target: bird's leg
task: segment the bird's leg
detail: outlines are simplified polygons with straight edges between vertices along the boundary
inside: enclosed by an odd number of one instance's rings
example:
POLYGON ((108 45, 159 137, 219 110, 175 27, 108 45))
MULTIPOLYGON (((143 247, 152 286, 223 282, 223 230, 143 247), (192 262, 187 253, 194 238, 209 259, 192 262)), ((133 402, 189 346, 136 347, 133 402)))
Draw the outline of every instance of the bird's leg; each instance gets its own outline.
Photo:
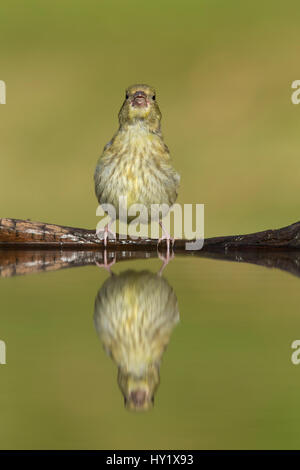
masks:
POLYGON ((101 237, 99 237, 99 234, 103 234, 104 247, 105 246, 106 248, 107 244, 107 239, 109 238, 108 235, 110 234, 112 235, 111 239, 112 238, 116 240, 116 233, 112 231, 109 227, 109 226, 111 222, 107 224, 106 224, 103 230, 102 228, 97 230, 96 231, 96 235, 98 238, 103 238, 101 237))
POLYGON ((172 243, 172 247, 174 244, 174 238, 169 234, 161 220, 159 223, 162 229, 162 237, 160 237, 158 241, 158 246, 161 241, 166 240, 167 247, 167 251, 169 254, 170 250, 170 240, 172 243))
POLYGON ((103 253, 104 263, 100 263, 97 261, 95 261, 96 265, 100 268, 102 268, 106 269, 109 273, 109 274, 113 275, 113 273, 111 270, 111 266, 113 266, 116 262, 116 256, 114 256, 113 260, 109 263, 108 264, 107 257, 107 250, 105 249, 103 253))

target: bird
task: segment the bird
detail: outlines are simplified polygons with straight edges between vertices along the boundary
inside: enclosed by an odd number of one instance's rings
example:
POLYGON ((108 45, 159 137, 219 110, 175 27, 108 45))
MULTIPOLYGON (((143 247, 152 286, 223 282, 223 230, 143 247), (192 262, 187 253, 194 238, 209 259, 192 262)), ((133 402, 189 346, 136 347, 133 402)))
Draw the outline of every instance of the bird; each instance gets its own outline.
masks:
POLYGON ((96 330, 106 352, 118 366, 118 384, 122 392, 126 409, 130 411, 149 411, 154 405, 154 395, 160 383, 160 376, 159 372, 162 356, 169 342, 172 331, 179 321, 179 310, 176 294, 166 279, 147 270, 140 271, 126 270, 117 275, 115 274, 109 277, 100 288, 96 296, 94 311, 94 323, 96 330))
MULTIPOLYGON (((152 212, 152 220, 156 217, 162 229, 162 236, 157 243, 165 239, 167 244, 167 252, 170 248, 170 241, 175 242, 164 226, 161 219, 168 213, 169 209, 174 203, 177 197, 180 181, 180 177, 173 166, 169 150, 164 141, 161 130, 161 113, 157 102, 155 89, 145 84, 135 84, 126 89, 125 98, 119 113, 119 129, 112 138, 105 146, 102 154, 98 161, 94 175, 95 191, 99 204, 111 204, 116 209, 116 219, 120 218, 119 208, 120 198, 127 197, 127 206, 135 204, 143 204, 147 209, 147 216, 139 220, 146 224, 150 222, 151 206, 155 204, 164 205, 162 213, 152 212)), ((114 239, 117 235, 109 229, 109 223, 97 233, 98 237, 100 231, 104 232, 104 246, 107 247, 107 239, 110 233, 114 239)), ((127 221, 133 220, 128 216, 127 221)))

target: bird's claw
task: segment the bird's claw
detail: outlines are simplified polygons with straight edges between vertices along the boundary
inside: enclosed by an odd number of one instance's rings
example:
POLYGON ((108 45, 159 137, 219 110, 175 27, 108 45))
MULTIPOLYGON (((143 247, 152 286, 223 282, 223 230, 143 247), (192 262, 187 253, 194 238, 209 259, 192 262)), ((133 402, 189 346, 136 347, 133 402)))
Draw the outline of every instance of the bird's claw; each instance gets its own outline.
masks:
POLYGON ((107 225, 103 228, 96 230, 96 235, 99 239, 103 239, 105 248, 107 246, 107 242, 108 238, 111 238, 116 240, 116 233, 109 229, 108 225, 107 225), (111 236, 113 237, 109 237, 109 234, 113 235, 111 236), (98 236, 101 234, 102 234, 102 236, 98 236))
POLYGON ((168 253, 170 250, 170 246, 171 244, 173 249, 175 242, 175 238, 169 235, 164 234, 158 239, 157 248, 158 248, 160 243, 165 240, 166 240, 167 249, 168 253))
POLYGON ((157 248, 158 249, 160 243, 164 240, 166 240, 167 250, 168 254, 170 251, 170 244, 172 245, 172 249, 173 249, 175 241, 175 238, 170 235, 168 231, 165 227, 162 221, 160 221, 159 224, 161 226, 162 232, 162 236, 158 239, 157 248))

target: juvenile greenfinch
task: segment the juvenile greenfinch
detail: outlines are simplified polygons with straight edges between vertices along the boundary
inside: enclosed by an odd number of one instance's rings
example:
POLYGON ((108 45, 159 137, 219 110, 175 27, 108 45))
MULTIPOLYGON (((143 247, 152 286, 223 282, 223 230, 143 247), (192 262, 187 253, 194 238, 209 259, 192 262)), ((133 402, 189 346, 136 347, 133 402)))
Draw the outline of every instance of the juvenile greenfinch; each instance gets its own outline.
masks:
MULTIPOLYGON (((139 219, 141 223, 150 223, 151 205, 155 204, 164 205, 164 210, 156 215, 164 233, 161 239, 166 239, 168 250, 170 245, 170 236, 163 227, 161 220, 168 212, 169 208, 173 205, 176 199, 179 185, 180 177, 173 167, 169 151, 163 139, 160 126, 161 114, 156 98, 155 89, 147 85, 132 85, 126 91, 125 100, 119 113, 119 129, 108 144, 104 148, 102 155, 97 164, 94 176, 96 196, 100 204, 112 204, 116 211, 116 218, 119 219, 119 207, 120 197, 126 197, 128 207, 134 204, 143 204, 147 209, 147 217, 139 219)), ((106 246, 109 231, 115 238, 115 233, 110 231, 107 224, 104 230, 104 245, 106 246)), ((152 221, 154 213, 152 211, 152 221)))

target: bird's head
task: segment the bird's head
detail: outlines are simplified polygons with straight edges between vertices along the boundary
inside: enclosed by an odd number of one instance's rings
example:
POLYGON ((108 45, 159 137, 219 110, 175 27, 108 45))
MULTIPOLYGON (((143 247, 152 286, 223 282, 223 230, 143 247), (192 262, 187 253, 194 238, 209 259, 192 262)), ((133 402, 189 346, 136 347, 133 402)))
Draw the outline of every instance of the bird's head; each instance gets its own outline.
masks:
POLYGON ((125 406, 129 411, 147 411, 153 407, 154 401, 154 394, 159 384, 160 379, 159 376, 159 367, 152 365, 143 376, 139 377, 126 373, 120 369, 118 375, 118 382, 123 394, 125 406))
POLYGON ((152 130, 159 130, 160 126, 161 114, 159 107, 156 100, 156 94, 155 89, 147 85, 133 85, 128 87, 125 93, 125 100, 119 113, 120 126, 124 126, 136 123, 138 121, 142 121, 144 125, 148 125, 152 130))

